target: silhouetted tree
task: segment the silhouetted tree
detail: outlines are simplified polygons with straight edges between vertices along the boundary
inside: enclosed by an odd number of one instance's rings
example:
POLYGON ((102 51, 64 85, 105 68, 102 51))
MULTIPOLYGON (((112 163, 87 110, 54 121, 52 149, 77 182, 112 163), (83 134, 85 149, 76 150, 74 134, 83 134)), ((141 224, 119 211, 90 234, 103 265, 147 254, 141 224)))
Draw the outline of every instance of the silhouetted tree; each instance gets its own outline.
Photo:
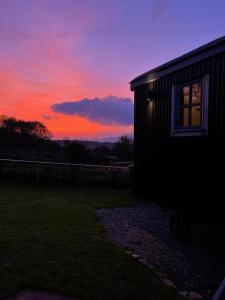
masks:
POLYGON ((109 164, 113 160, 131 160, 133 157, 133 147, 132 140, 125 136, 121 136, 112 149, 104 145, 90 150, 83 143, 78 141, 64 140, 63 143, 51 139, 51 134, 43 123, 36 121, 29 121, 19 120, 13 117, 0 116, 0 157, 33 160, 58 161, 64 162, 65 161, 77 163, 109 164))
POLYGON ((125 135, 121 136, 117 142, 116 141, 112 150, 115 155, 121 160, 132 160, 133 158, 133 143, 131 139, 128 136, 125 135))
POLYGON ((110 155, 110 149, 106 146, 100 146, 96 148, 95 147, 95 152, 101 155, 105 156, 106 155, 110 155))
POLYGON ((45 155, 49 153, 49 149, 53 147, 56 149, 57 145, 53 145, 54 141, 51 141, 51 134, 45 126, 45 125, 40 122, 36 121, 27 121, 19 120, 13 117, 0 116, 0 153, 1 157, 23 159, 42 159, 45 155))
POLYGON ((64 140, 64 143, 63 150, 65 154, 67 159, 72 162, 87 162, 88 160, 89 152, 87 148, 81 143, 78 141, 76 141, 64 140))
POLYGON ((28 136, 40 139, 50 139, 51 135, 51 134, 48 130, 43 123, 36 121, 29 121, 17 120, 16 118, 12 117, 1 116, 0 119, 0 126, 1 130, 9 134, 18 134, 22 136, 28 136))

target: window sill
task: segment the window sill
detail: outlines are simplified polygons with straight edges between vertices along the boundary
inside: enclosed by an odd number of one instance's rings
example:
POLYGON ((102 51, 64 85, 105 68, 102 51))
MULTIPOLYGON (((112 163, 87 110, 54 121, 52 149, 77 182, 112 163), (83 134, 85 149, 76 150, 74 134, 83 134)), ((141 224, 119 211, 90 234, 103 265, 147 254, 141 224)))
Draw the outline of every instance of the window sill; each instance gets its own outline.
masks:
POLYGON ((172 133, 172 137, 180 137, 191 136, 189 137, 194 136, 207 136, 207 133, 205 129, 186 129, 184 130, 174 130, 172 133))

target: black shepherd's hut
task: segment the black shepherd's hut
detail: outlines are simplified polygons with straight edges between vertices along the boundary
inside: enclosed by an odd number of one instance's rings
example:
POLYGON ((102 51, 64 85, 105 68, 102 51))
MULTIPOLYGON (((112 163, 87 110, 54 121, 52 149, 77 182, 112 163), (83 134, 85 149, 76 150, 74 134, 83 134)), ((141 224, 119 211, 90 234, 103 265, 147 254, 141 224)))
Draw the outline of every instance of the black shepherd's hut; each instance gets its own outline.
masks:
POLYGON ((134 127, 134 157, 135 189, 140 194, 150 197, 154 194, 154 199, 168 201, 175 198, 178 202, 187 199, 204 199, 208 192, 216 193, 221 186, 225 186, 224 172, 225 144, 225 37, 222 37, 139 76, 131 81, 131 89, 134 93, 135 122, 134 127))

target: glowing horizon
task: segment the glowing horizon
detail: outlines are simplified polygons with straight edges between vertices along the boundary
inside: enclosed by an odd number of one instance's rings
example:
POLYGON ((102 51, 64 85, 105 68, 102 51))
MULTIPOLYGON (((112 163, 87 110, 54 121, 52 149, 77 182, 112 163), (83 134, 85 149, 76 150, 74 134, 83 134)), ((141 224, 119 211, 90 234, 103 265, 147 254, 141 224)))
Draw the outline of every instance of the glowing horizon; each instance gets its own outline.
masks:
MULTIPOLYGON (((52 133, 55 139, 66 137, 70 138, 89 139, 127 134, 132 134, 133 128, 132 124, 121 122, 117 119, 112 122, 106 122, 104 116, 95 119, 82 111, 83 115, 57 112, 52 109, 56 103, 73 102, 81 102, 85 99, 106 99, 111 96, 117 99, 132 99, 133 96, 129 89, 129 81, 137 75, 219 36, 224 35, 225 21, 223 15, 225 5, 223 1, 219 0, 216 5, 208 0, 204 2, 205 10, 200 9, 203 4, 203 0, 198 3, 193 0, 183 4, 176 0, 171 1, 163 0, 143 0, 143 6, 136 0, 113 1, 91 0, 87 1, 71 0, 1 0, 0 9, 0 114, 27 120, 35 120, 43 122, 52 133), (185 24, 191 18, 191 24, 185 24), (209 14, 212 21, 208 19, 209 14)), ((98 107, 90 106, 98 111, 98 107)), ((121 120, 123 115, 121 111, 121 120)))

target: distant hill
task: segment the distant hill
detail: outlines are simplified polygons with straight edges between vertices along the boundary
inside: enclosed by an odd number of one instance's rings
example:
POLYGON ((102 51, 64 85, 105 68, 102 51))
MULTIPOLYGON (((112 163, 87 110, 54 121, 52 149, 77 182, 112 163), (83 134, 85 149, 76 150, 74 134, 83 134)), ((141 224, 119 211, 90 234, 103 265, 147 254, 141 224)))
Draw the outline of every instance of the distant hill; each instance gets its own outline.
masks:
POLYGON ((120 136, 111 136, 107 137, 101 137, 93 139, 95 140, 95 141, 103 143, 104 142, 114 143, 114 142, 118 141, 119 137, 120 136))
MULTIPOLYGON (((113 143, 117 141, 118 141, 121 136, 111 136, 107 137, 95 138, 95 141, 102 142, 108 142, 113 143)), ((132 134, 123 134, 127 136, 128 136, 132 141, 133 139, 134 138, 132 134)))
POLYGON ((92 141, 86 141, 80 140, 82 141, 78 141, 87 147, 88 149, 93 150, 99 147, 106 147, 110 149, 112 149, 112 148, 114 144, 113 142, 108 142, 92 141))
MULTIPOLYGON (((114 144, 113 142, 108 142, 94 141, 86 140, 88 141, 82 140, 70 140, 73 141, 77 141, 84 145, 87 148, 91 150, 93 150, 99 147, 106 147, 110 149, 112 149, 112 148, 114 144)), ((56 140, 56 142, 60 144, 62 146, 63 146, 63 142, 65 141, 61 140, 56 140)))
MULTIPOLYGON (((112 149, 114 143, 118 141, 120 137, 118 136, 116 137, 107 137, 97 138, 94 140, 75 140, 71 139, 70 141, 77 141, 86 146, 88 149, 93 150, 99 147, 105 147, 103 146, 110 148, 108 149, 112 149)), ((63 140, 55 140, 61 145, 63 145, 63 140)), ((127 136, 131 139, 133 140, 133 136, 129 134, 127 136)))

